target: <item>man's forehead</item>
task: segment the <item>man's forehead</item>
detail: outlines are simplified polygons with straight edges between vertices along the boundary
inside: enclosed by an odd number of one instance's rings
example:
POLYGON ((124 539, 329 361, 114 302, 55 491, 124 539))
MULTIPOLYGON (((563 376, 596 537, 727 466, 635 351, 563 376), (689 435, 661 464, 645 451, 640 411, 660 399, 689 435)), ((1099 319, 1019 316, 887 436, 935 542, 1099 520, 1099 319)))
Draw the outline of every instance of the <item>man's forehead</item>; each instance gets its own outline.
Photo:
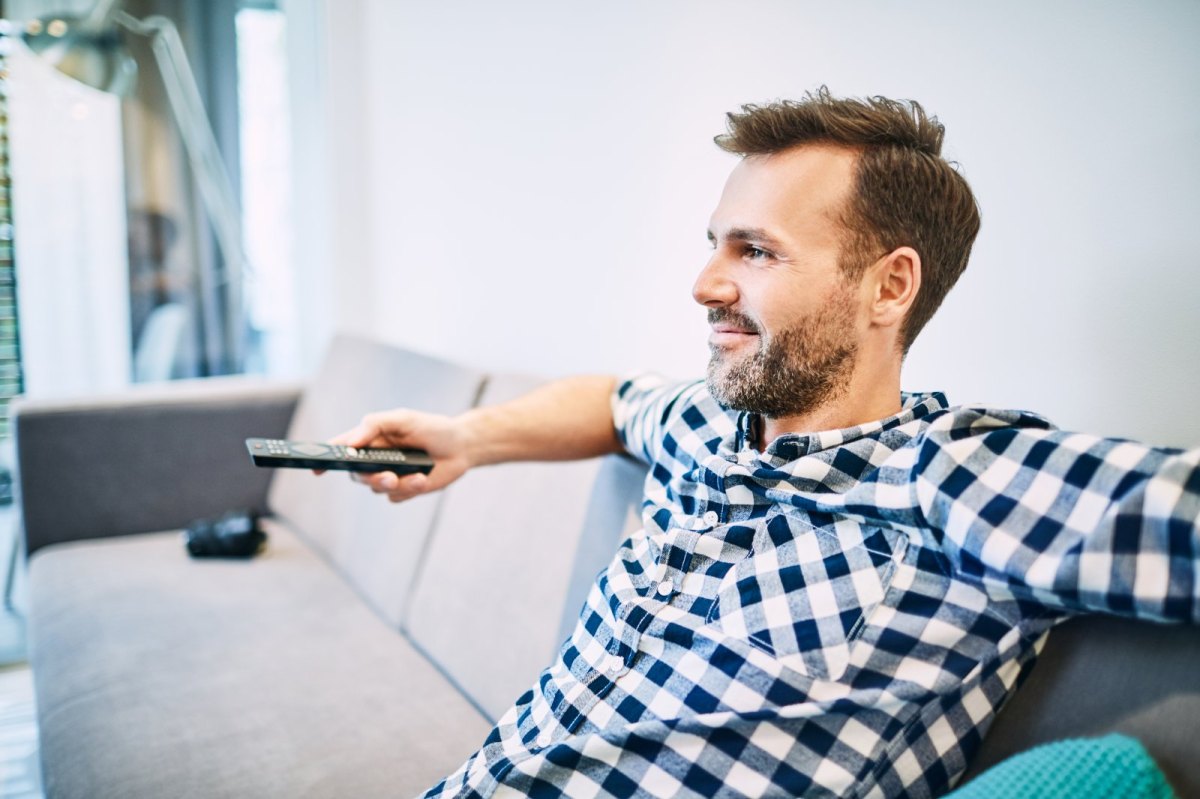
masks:
POLYGON ((805 145, 774 154, 745 156, 730 174, 710 223, 710 231, 717 235, 728 235, 730 231, 757 230, 779 238, 791 233, 812 234, 817 229, 827 229, 841 220, 843 211, 853 189, 857 152, 849 148, 821 145, 805 145))

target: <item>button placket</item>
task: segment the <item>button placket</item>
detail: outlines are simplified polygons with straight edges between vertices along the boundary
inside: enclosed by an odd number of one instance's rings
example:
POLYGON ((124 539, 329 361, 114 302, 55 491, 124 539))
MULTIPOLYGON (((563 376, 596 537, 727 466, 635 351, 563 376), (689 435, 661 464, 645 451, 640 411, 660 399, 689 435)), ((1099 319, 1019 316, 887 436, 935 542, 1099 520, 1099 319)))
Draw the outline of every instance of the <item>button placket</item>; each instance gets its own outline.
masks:
MULTIPOLYGON (((664 549, 662 559, 654 573, 651 582, 646 586, 644 595, 650 599, 666 602, 676 593, 691 565, 694 550, 703 532, 685 528, 681 526, 673 531, 673 546, 668 550, 664 549)), ((695 525, 697 520, 692 516, 692 521, 695 525)))
POLYGON ((641 633, 638 627, 645 625, 647 614, 642 606, 645 600, 641 600, 630 608, 632 618, 621 621, 618 629, 614 629, 612 638, 605 647, 606 653, 593 665, 596 671, 610 677, 614 674, 621 674, 628 670, 628 664, 636 655, 641 633))
POLYGON ((661 549, 658 556, 661 562, 665 562, 669 556, 670 552, 675 548, 679 529, 674 520, 672 520, 672 525, 663 537, 661 549))

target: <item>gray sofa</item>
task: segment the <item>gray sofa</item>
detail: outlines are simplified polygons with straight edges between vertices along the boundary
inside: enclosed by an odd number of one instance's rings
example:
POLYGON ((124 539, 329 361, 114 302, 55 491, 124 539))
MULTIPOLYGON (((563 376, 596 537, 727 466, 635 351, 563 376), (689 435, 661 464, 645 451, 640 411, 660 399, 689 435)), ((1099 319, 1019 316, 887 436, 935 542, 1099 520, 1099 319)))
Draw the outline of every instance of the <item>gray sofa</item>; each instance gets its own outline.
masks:
MULTIPOLYGON (((358 797, 414 795, 440 779, 481 743, 493 719, 530 684, 567 634, 591 580, 636 521, 644 468, 622 457, 566 464, 517 464, 476 470, 442 494, 393 506, 339 475, 252 468, 241 441, 249 436, 325 439, 372 410, 400 405, 449 413, 519 395, 540 381, 516 375, 489 375, 369 341, 340 337, 307 387, 236 378, 144 388, 90 401, 18 401, 14 410, 22 507, 29 564, 31 658, 36 686, 44 783, 48 797, 358 797), (236 506, 271 511, 267 552, 250 561, 190 560, 178 529, 236 506)), ((1081 618, 1057 630, 1027 685, 1001 714, 971 773, 1041 741, 1121 730, 1142 739, 1183 796, 1200 794, 1200 637, 1195 629, 1081 618)))

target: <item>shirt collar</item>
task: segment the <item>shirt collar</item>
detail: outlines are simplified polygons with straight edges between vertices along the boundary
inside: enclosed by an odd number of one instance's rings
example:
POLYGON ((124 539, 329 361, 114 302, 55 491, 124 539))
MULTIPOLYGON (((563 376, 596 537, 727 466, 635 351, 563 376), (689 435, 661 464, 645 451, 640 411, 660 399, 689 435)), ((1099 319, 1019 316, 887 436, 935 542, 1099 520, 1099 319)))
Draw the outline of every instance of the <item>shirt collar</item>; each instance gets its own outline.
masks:
MULTIPOLYGON (((897 414, 878 420, 851 427, 810 433, 794 433, 781 436, 770 443, 763 455, 766 459, 778 462, 787 462, 817 452, 846 444, 861 438, 897 427, 936 412, 946 410, 949 406, 946 396, 941 392, 916 393, 901 392, 902 408, 897 414)), ((742 411, 739 415, 732 448, 735 453, 749 451, 757 453, 753 443, 757 438, 756 433, 762 423, 760 415, 742 411)))

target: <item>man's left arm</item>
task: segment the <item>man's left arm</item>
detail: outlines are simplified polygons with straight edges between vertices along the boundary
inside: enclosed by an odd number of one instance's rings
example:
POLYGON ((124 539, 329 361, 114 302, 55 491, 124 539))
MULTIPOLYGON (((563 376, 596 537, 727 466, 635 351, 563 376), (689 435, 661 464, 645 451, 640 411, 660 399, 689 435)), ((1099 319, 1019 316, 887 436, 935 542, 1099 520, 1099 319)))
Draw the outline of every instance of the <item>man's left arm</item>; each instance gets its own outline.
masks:
POLYGON ((1168 621, 1200 621, 1200 449, 1186 451, 1150 447, 1139 443, 1048 429, 1036 416, 979 410, 936 421, 919 450, 915 489, 918 506, 930 528, 941 538, 942 548, 963 575, 1052 607, 1072 611, 1098 611, 1168 621))

